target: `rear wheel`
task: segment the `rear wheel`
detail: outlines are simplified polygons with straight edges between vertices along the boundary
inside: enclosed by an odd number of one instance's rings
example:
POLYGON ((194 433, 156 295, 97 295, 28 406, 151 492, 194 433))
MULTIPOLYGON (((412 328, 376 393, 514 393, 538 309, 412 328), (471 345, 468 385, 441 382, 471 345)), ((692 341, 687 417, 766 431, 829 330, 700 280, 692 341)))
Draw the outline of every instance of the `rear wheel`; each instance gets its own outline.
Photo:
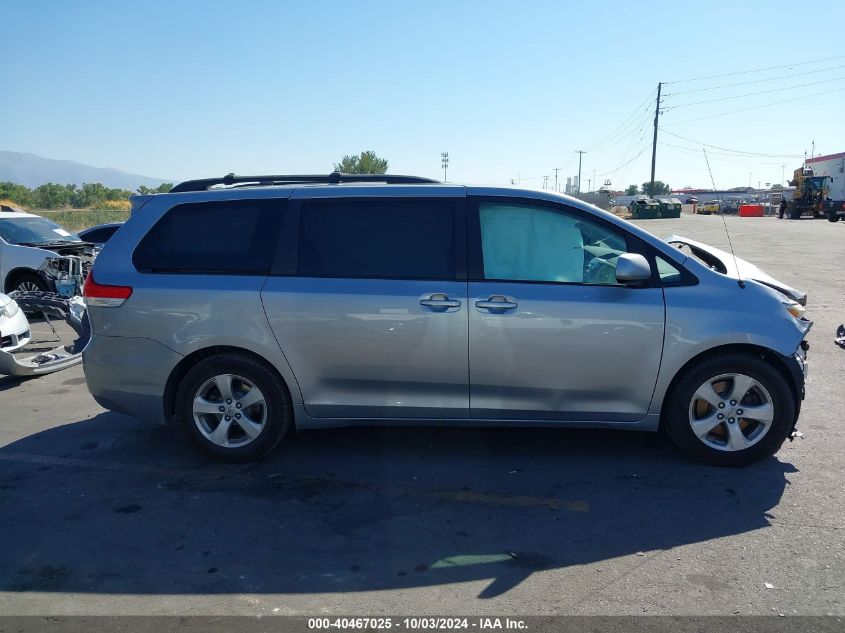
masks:
POLYGON ((680 377, 667 401, 663 423, 669 436, 680 449, 694 459, 719 466, 745 466, 775 454, 794 427, 795 404, 789 384, 776 368, 757 356, 729 353, 705 360, 688 370, 680 377))
POLYGON ((195 447, 216 460, 231 462, 241 462, 259 459, 268 453, 279 443, 291 426, 293 420, 290 398, 285 386, 269 367, 250 357, 237 354, 223 354, 204 359, 188 371, 177 390, 176 401, 177 420, 182 431, 195 447))
POLYGON ((829 214, 827 217, 828 221, 832 222, 834 223, 839 221, 841 217, 837 214, 829 214))

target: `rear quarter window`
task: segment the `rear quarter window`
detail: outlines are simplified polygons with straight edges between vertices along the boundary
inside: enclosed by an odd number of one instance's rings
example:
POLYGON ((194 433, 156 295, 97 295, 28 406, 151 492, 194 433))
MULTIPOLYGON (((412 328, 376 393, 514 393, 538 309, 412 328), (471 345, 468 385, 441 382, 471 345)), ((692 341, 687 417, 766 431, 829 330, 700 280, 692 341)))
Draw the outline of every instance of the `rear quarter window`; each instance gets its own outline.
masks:
POLYGON ((243 200, 190 203, 173 206, 144 237, 134 252, 133 262, 138 270, 148 272, 212 273, 229 274, 268 274, 287 200, 259 200, 243 200))

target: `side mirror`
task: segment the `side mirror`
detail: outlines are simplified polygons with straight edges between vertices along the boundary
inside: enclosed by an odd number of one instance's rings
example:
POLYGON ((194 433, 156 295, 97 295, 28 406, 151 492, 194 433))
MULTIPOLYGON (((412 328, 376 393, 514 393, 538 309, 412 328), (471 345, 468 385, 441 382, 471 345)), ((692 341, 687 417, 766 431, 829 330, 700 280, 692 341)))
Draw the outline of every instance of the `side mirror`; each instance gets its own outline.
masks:
POLYGON ((651 276, 651 269, 649 263, 642 255, 634 253, 627 253, 619 256, 617 260, 616 271, 616 278, 619 283, 624 284, 634 284, 649 280, 651 276))

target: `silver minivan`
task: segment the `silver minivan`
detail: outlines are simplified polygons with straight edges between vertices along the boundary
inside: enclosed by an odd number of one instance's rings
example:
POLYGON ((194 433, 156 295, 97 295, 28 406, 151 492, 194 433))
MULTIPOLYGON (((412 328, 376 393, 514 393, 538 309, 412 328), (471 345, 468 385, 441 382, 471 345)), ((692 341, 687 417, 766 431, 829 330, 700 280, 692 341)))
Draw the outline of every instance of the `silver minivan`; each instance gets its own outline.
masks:
POLYGON ((615 216, 569 197, 543 191, 444 184, 417 177, 335 175, 228 177, 184 182, 169 193, 136 198, 132 216, 103 248, 84 288, 93 335, 83 354, 88 389, 103 407, 158 423, 176 423, 195 446, 219 460, 240 461, 263 457, 292 430, 358 424, 565 426, 664 431, 692 458, 718 465, 741 466, 774 454, 794 431, 804 393, 808 321, 803 317, 805 296, 730 255, 680 236, 666 242, 615 216))

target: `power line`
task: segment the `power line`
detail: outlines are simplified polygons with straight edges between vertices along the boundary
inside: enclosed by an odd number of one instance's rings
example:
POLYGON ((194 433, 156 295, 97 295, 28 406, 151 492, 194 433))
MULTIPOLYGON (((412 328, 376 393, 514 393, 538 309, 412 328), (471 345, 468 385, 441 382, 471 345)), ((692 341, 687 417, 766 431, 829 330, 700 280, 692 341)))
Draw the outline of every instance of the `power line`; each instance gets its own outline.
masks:
POLYGON ((769 78, 753 80, 749 80, 714 86, 663 94, 665 98, 680 95, 708 91, 745 85, 761 83, 802 76, 820 73, 838 69, 845 68, 845 63, 840 65, 785 75, 769 78))
POLYGON ((840 55, 802 62, 749 70, 693 78, 663 82, 665 84, 670 84, 683 83, 695 81, 700 81, 725 77, 762 72, 773 70, 807 65, 845 58, 845 55, 840 55))
MULTIPOLYGON (((588 147, 588 151, 598 151, 600 147, 610 139, 615 137, 625 129, 629 127, 631 122, 638 121, 639 119, 638 115, 642 115, 643 106, 650 104, 652 96, 656 89, 650 92, 647 96, 621 124, 606 136, 593 145, 588 147)), ((646 112, 650 111, 650 106, 646 111, 646 112)), ((636 127, 636 122, 633 126, 636 127)))
POLYGON ((665 133, 678 138, 704 146, 717 149, 726 152, 732 152, 738 154, 743 154, 750 157, 754 156, 776 158, 776 157, 791 158, 800 158, 804 155, 798 154, 769 154, 739 150, 735 150, 711 144, 706 143, 668 131, 663 130, 665 133))
POLYGON ((838 81, 845 79, 845 76, 838 77, 791 86, 783 87, 761 91, 754 92, 711 99, 694 102, 680 104, 664 108, 666 111, 684 107, 717 102, 722 101, 783 91, 838 81))
POLYGON ((742 112, 763 108, 810 98, 843 91, 845 87, 797 97, 789 99, 767 103, 740 109, 704 116, 666 124, 664 126, 671 126, 708 119, 720 117, 742 112))
MULTIPOLYGON (((775 165, 779 165, 783 164, 783 160, 772 162, 764 161, 752 156, 748 156, 728 154, 721 152, 715 152, 711 150, 708 155, 721 156, 725 158, 715 158, 712 160, 718 160, 722 162, 738 163, 742 164, 775 165)), ((669 143, 665 141, 658 141, 659 145, 674 149, 683 153, 697 155, 700 148, 696 148, 669 143)), ((802 154, 797 158, 803 158, 802 154)))
POLYGON ((614 174, 619 171, 626 166, 632 163, 643 154, 647 150, 651 147, 651 143, 647 143, 631 158, 618 166, 613 170, 603 173, 595 175, 598 177, 603 177, 614 174))

